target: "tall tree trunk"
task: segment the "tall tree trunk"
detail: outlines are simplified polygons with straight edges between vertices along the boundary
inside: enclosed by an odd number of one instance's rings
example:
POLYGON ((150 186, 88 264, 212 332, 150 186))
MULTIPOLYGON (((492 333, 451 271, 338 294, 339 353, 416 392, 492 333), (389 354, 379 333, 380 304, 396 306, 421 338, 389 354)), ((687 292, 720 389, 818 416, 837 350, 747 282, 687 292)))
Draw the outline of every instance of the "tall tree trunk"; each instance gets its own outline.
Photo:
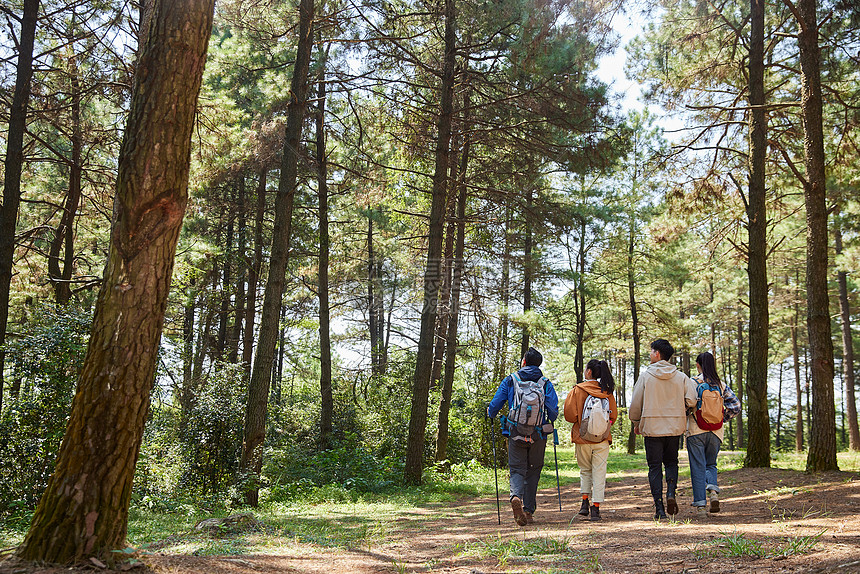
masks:
POLYGON ((244 318, 246 310, 246 298, 245 291, 247 276, 247 222, 246 199, 246 188, 245 175, 238 175, 237 190, 237 212, 238 226, 236 260, 237 268, 237 278, 236 293, 234 299, 234 320, 232 329, 228 342, 228 361, 233 364, 238 363, 240 342, 242 337, 242 329, 245 322, 244 318))
POLYGON ((464 95, 463 130, 467 135, 464 137, 462 153, 460 161, 456 218, 456 239, 454 248, 451 287, 448 312, 449 320, 447 331, 445 371, 438 420, 438 430, 436 446, 436 459, 439 463, 447 458, 447 447, 449 435, 449 419, 458 344, 458 332, 460 309, 460 295, 464 264, 465 234, 465 211, 467 199, 466 173, 468 166, 470 147, 470 140, 468 133, 470 99, 468 90, 464 95))
MULTIPOLYGON (((633 346, 633 354, 634 368, 632 380, 634 384, 638 380, 641 364, 641 345, 638 318, 638 312, 635 294, 636 278, 634 266, 636 226, 636 218, 634 213, 631 213, 628 239, 627 260, 627 271, 629 302, 631 313, 631 322, 633 346)), ((628 454, 635 454, 636 450, 636 437, 632 425, 631 427, 627 442, 627 450, 628 454)))
POLYGON ((799 275, 795 285, 795 296, 794 313, 791 328, 791 336, 796 395, 795 448, 796 452, 802 452, 804 447, 804 438, 803 393, 801 381, 798 339, 798 329, 800 312, 799 309, 799 275))
POLYGON ((318 173, 319 253, 319 266, 318 287, 319 309, 320 359, 320 385, 321 399, 320 436, 322 445, 326 447, 330 444, 333 418, 332 357, 330 331, 329 276, 330 239, 329 234, 327 171, 326 145, 324 123, 326 95, 325 70, 325 56, 323 54, 317 95, 318 107, 316 118, 316 158, 318 173))
POLYGON ((807 472, 837 470, 834 391, 833 387, 834 365, 827 283, 828 269, 828 242, 824 140, 822 121, 822 101, 820 71, 820 53, 818 39, 817 0, 797 0, 797 15, 799 27, 798 42, 800 55, 802 123, 804 130, 806 177, 804 184, 807 230, 807 326, 811 360, 812 398, 813 422, 810 427, 810 441, 807 462, 807 472))
MULTIPOLYGON (((858 425, 855 392, 854 361, 853 352, 853 338, 851 330, 851 318, 847 284, 847 273, 844 269, 837 272, 838 282, 843 350, 843 367, 846 401, 846 415, 848 419, 849 443, 850 450, 855 451, 860 450, 860 429, 858 425)), ((836 254, 841 255, 843 249, 841 228, 837 226, 835 234, 836 254)))
POLYGON ((780 361, 779 368, 779 375, 778 396, 777 405, 776 428, 776 446, 777 450, 780 450, 781 444, 781 429, 782 407, 783 374, 783 365, 780 361))
POLYGON ((577 384, 583 381, 584 363, 584 345, 586 322, 586 303, 585 286, 586 256, 587 256, 585 244, 586 240, 586 223, 583 217, 579 222, 579 244, 577 259, 578 282, 574 295, 577 301, 576 326, 576 340, 574 360, 574 368, 577 384))
POLYGON ((248 277, 247 300, 245 314, 245 326, 243 332, 242 363, 246 373, 246 378, 250 376, 254 345, 258 284, 262 269, 263 253, 263 230, 266 202, 267 168, 260 169, 257 191, 257 201, 255 215, 254 244, 254 251, 253 260, 248 270, 248 277))
POLYGON ((428 241, 428 253, 424 281, 423 308, 421 314, 421 324, 412 391, 412 400, 404 475, 407 484, 421 484, 427 419, 434 344, 436 310, 440 276, 440 261, 442 253, 442 240, 448 176, 448 161, 453 109, 456 45, 454 0, 445 0, 445 30, 440 111, 437 128, 437 138, 428 241))
POLYGON ((80 106, 80 84, 78 74, 77 59, 73 43, 70 47, 69 65, 72 133, 71 138, 71 157, 69 161, 69 187, 60 222, 50 247, 48 262, 49 272, 54 288, 56 302, 61 305, 67 304, 71 297, 71 282, 74 264, 74 221, 77 213, 82 191, 81 185, 82 171, 82 136, 80 106), (60 265, 60 254, 63 250, 62 269, 60 265))
POLYGON ((95 311, 90 341, 56 468, 40 501, 19 554, 24 559, 66 564, 92 555, 113 561, 112 550, 124 547, 133 475, 149 404, 176 247, 186 205, 192 130, 213 15, 213 1, 176 0, 157 4, 147 39, 141 55, 128 120, 120 155, 110 252, 95 311))
POLYGON ((384 375, 385 354, 384 327, 385 322, 382 283, 382 259, 374 245, 373 216, 373 210, 369 210, 368 215, 367 242, 368 258, 368 313, 371 355, 371 375, 384 375))
MULTIPOLYGON (((442 376, 442 369, 445 359, 445 352, 447 340, 447 331, 450 320, 449 313, 450 294, 452 277, 452 263, 456 231, 455 213, 457 204, 449 200, 447 229, 445 233, 442 268, 442 286, 440 293, 436 329, 433 369, 431 379, 431 389, 436 389, 442 376)), ((452 156, 448 161, 453 164, 455 160, 452 149, 452 156)), ((455 197, 453 188, 449 194, 450 198, 455 197)), ((454 182, 455 173, 449 180, 454 182)))
POLYGON ((280 316, 289 248, 294 195, 296 190, 298 160, 304 116, 307 104, 308 74, 313 38, 314 0, 299 0, 299 27, 297 51, 290 91, 291 95, 288 113, 279 184, 275 208, 275 214, 268 277, 265 289, 257 349, 249 385, 245 417, 243 450, 239 466, 247 481, 245 488, 245 499, 248 504, 257 507, 259 489, 257 481, 262 468, 262 448, 265 437, 265 427, 273 361, 279 333, 280 316))
POLYGON ((533 244, 532 221, 532 208, 533 202, 532 191, 529 189, 526 196, 526 207, 524 215, 524 225, 525 229, 524 246, 523 271, 523 313, 526 321, 522 329, 520 360, 523 356, 524 357, 530 345, 530 334, 528 322, 528 314, 532 306, 532 284, 534 272, 534 263, 532 255, 533 244))
POLYGON ((741 411, 736 418, 737 438, 738 449, 746 447, 744 421, 744 389, 743 366, 744 365, 743 356, 743 322, 739 319, 737 322, 737 338, 738 336, 736 375, 737 384, 735 389, 737 397, 742 405, 741 411))
POLYGON ((227 344, 228 326, 228 321, 231 304, 230 298, 233 291, 232 280, 232 256, 235 215, 231 206, 228 210, 228 220, 223 243, 225 250, 222 259, 222 282, 221 287, 218 291, 220 296, 220 302, 218 328, 215 357, 218 361, 226 359, 225 352, 227 344))
POLYGON ((507 363, 510 292, 510 267, 511 245, 510 235, 511 217, 510 205, 505 205, 504 252, 502 256, 501 301, 499 336, 497 341, 496 364, 494 370, 493 381, 500 382, 507 373, 506 367, 507 363))
POLYGON ((749 323, 746 389, 749 437, 745 463, 746 467, 770 467, 770 426, 767 397, 768 346, 769 319, 768 302, 767 253, 766 174, 767 120, 765 106, 764 71, 764 36, 765 0, 751 0, 751 18, 749 78, 750 125, 749 144, 749 189, 747 206, 749 302, 749 323))
POLYGON ((9 116, 6 154, 4 168, 3 204, 0 208, 0 411, 3 398, 6 330, 8 321, 10 293, 17 221, 21 192, 21 174, 24 162, 23 137, 26 129, 27 109, 29 104, 33 53, 39 0, 24 0, 16 72, 15 88, 9 116))

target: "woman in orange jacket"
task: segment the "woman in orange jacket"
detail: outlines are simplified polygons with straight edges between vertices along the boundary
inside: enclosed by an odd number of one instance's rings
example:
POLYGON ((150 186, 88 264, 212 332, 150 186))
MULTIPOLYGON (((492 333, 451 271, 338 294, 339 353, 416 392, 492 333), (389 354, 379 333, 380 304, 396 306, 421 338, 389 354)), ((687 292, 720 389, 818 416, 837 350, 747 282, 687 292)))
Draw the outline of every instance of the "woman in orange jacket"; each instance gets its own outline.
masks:
POLYGON ((588 517, 593 521, 600 520, 600 505, 604 500, 607 464, 611 441, 611 426, 616 420, 618 412, 614 392, 614 380, 606 361, 591 359, 583 372, 584 380, 578 384, 568 393, 564 407, 564 416, 567 421, 573 423, 571 437, 576 446, 576 455, 580 473, 582 504, 578 514, 588 517), (583 412, 588 406, 588 412, 583 412))

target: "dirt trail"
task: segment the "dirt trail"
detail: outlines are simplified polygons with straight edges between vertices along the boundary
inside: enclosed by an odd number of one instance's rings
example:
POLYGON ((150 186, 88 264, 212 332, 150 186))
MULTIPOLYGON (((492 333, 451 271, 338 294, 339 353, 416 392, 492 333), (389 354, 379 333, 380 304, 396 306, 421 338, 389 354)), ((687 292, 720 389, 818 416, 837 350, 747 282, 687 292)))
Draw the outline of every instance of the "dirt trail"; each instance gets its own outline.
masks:
MULTIPOLYGON (((469 574, 579 572, 640 573, 722 573, 752 571, 756 574, 793 572, 828 573, 860 573, 860 474, 841 472, 813 475, 781 469, 742 469, 720 473, 722 512, 698 520, 689 504, 691 498, 688 484, 679 489, 680 514, 672 521, 653 521, 645 471, 630 472, 619 481, 608 482, 602 522, 592 522, 575 515, 579 505, 578 488, 573 485, 562 488, 563 512, 559 512, 555 488, 540 491, 534 524, 521 529, 514 523, 509 506, 502 500, 502 525, 498 524, 494 499, 472 499, 449 505, 414 509, 391 524, 384 543, 364 543, 357 547, 343 550, 317 547, 293 541, 277 548, 277 554, 218 557, 201 557, 161 553, 142 557, 147 568, 135 568, 132 572, 176 573, 248 574, 353 572, 358 573, 436 572, 469 574), (543 543, 568 543, 569 550, 530 556, 507 556, 491 548, 513 539, 532 551, 543 543), (716 555, 729 549, 731 540, 755 544, 770 557, 716 555), (774 554, 820 534, 812 551, 775 559, 774 554)), ((0 565, 0 574, 58 574, 75 570, 43 568, 7 562, 0 565)))

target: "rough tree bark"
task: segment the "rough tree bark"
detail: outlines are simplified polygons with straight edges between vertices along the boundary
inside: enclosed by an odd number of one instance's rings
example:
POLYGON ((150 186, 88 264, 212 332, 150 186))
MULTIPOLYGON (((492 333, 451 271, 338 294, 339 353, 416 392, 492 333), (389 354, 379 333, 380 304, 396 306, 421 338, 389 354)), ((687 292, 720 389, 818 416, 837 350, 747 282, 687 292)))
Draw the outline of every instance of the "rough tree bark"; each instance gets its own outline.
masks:
POLYGON ((247 481, 244 486, 246 503, 257 507, 259 488, 257 481, 262 468, 262 446, 264 441, 269 391, 272 373, 272 367, 279 335, 280 316, 289 248, 294 195, 296 190, 298 157, 307 100, 308 84, 307 80, 313 39, 314 0, 301 0, 299 4, 299 32, 296 58, 291 83, 291 99, 289 105, 279 185, 275 206, 275 215, 267 281, 265 287, 258 342, 248 389, 248 399, 245 416, 243 450, 240 462, 240 469, 247 481))
POLYGON ((213 15, 213 0, 177 0, 157 4, 138 65, 132 102, 120 154, 110 251, 97 303, 89 345, 56 468, 40 501, 19 554, 25 559, 67 564, 94 555, 111 560, 111 551, 124 546, 132 482, 149 402, 175 252, 186 204, 192 129, 213 15))
POLYGON ((438 302, 442 248, 443 223, 447 189, 449 149, 452 123, 456 48, 454 0, 445 0, 444 7, 445 12, 444 53, 441 89, 441 103, 437 129, 437 137, 428 240, 428 252, 423 284, 424 292, 418 348, 413 382, 411 412, 404 475, 406 484, 421 484, 430 386, 432 371, 436 314, 438 302))
POLYGON ((770 467, 770 426, 767 397, 768 347, 769 318, 768 303, 767 254, 766 172, 767 120, 765 106, 764 71, 764 39, 765 0, 751 0, 751 26, 749 56, 749 101, 751 108, 749 115, 749 183, 748 202, 746 207, 748 235, 749 324, 746 388, 747 392, 747 409, 749 437, 745 463, 746 467, 770 467))
POLYGON ((817 0, 799 0, 795 12, 799 26, 798 43, 800 55, 801 83, 801 102, 806 171, 804 184, 807 230, 807 320, 812 388, 812 420, 806 469, 811 472, 837 470, 835 410, 833 381, 834 365, 827 282, 828 270, 828 212, 826 202, 826 182, 820 68, 820 52, 818 38, 817 0))

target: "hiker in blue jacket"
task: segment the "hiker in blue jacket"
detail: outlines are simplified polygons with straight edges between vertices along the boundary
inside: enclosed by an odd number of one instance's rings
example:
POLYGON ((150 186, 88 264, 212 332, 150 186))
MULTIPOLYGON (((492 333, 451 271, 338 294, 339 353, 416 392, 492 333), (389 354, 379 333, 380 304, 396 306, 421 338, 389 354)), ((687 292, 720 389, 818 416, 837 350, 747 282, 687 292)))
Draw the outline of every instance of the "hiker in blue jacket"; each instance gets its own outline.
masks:
POLYGON ((521 526, 532 523, 536 505, 536 496, 540 474, 543 466, 547 435, 552 434, 553 425, 558 415, 558 396, 552 384, 543 374, 539 367, 543 360, 541 353, 530 347, 523 357, 522 368, 508 376, 501 382, 487 410, 488 417, 493 418, 500 412, 504 404, 508 405, 507 415, 501 418, 502 434, 508 437, 508 462, 510 473, 510 502, 516 523, 521 526))

